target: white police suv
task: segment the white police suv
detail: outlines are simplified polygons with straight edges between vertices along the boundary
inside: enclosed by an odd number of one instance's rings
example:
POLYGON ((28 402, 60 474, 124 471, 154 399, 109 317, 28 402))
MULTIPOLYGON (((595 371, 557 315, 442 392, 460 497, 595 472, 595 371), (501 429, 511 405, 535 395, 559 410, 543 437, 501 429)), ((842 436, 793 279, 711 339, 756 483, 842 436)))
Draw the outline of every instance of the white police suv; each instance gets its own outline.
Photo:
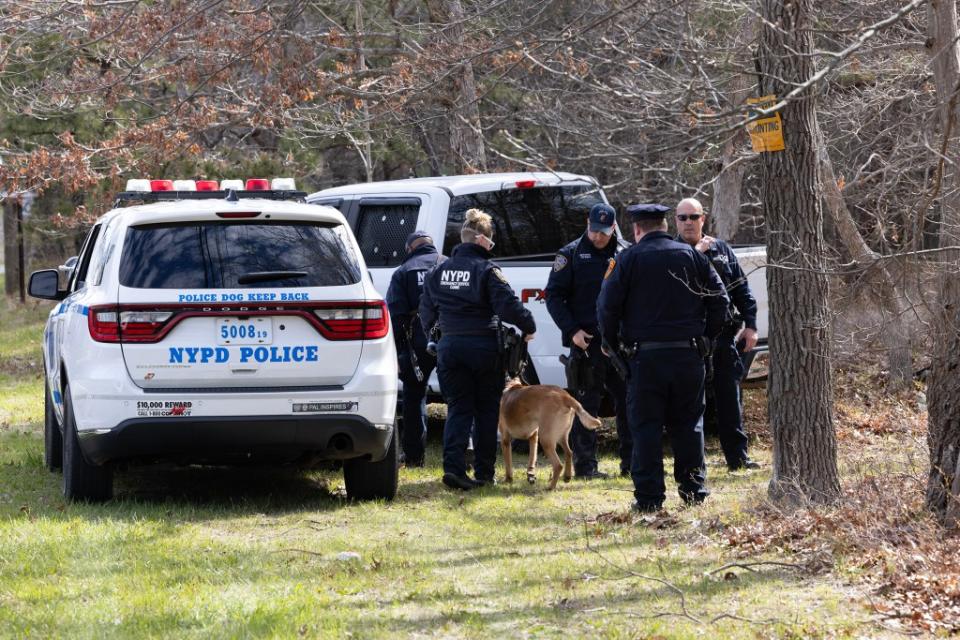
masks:
POLYGON ((341 213, 334 208, 303 203, 291 180, 236 181, 129 181, 116 206, 93 225, 64 287, 55 269, 32 273, 29 288, 31 296, 61 301, 49 315, 43 339, 46 382, 45 461, 51 471, 62 467, 64 495, 71 500, 104 501, 112 496, 113 467, 119 462, 246 463, 256 461, 306 462, 342 459, 347 495, 358 499, 393 498, 398 486, 398 445, 394 427, 398 368, 386 305, 373 286, 354 236, 341 213))

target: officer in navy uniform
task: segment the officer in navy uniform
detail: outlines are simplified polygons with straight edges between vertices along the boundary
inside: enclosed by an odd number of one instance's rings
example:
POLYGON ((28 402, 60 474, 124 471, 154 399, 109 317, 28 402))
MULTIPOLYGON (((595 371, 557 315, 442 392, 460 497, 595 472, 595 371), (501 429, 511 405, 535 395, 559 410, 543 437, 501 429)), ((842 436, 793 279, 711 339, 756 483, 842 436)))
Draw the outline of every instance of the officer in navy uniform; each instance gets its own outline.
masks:
POLYGON ((725 321, 728 299, 722 283, 705 256, 686 244, 675 241, 668 233, 664 216, 670 209, 657 203, 628 206, 627 212, 632 218, 636 243, 621 253, 607 272, 598 301, 598 325, 608 348, 628 353, 630 375, 627 387, 628 419, 634 442, 631 473, 635 489, 635 509, 646 512, 660 509, 665 498, 662 440, 665 425, 674 451, 674 475, 682 501, 689 504, 700 503, 706 498, 703 426, 705 368, 703 358, 709 351, 704 339, 717 337, 725 321))
POLYGON ((455 489, 468 490, 494 482, 499 406, 505 382, 505 376, 497 333, 497 319, 517 326, 531 340, 536 329, 532 314, 521 303, 498 267, 490 261, 493 245, 493 225, 490 215, 476 209, 466 211, 466 218, 461 230, 461 244, 455 247, 450 258, 427 274, 419 310, 422 326, 426 333, 438 319, 441 335, 438 347, 438 374, 442 393, 447 404, 447 416, 443 437, 443 484, 455 489), (474 435, 474 479, 467 477, 465 454, 472 427, 474 435))
POLYGON ((751 351, 757 343, 757 304, 744 273, 731 247, 724 241, 704 234, 703 229, 707 216, 700 202, 692 197, 678 203, 675 214, 679 240, 693 246, 710 260, 725 286, 731 301, 727 322, 714 344, 713 359, 713 379, 707 395, 712 396, 716 411, 718 433, 729 470, 757 469, 760 465, 748 457, 748 438, 743 427, 741 406, 740 385, 744 370, 741 354, 751 351))
POLYGON ((426 391, 430 375, 436 364, 436 359, 426 351, 427 340, 417 316, 426 273, 436 265, 446 259, 438 252, 430 235, 424 231, 416 230, 407 237, 405 245, 407 254, 404 260, 393 273, 386 296, 397 348, 400 378, 402 382, 403 418, 401 433, 401 442, 405 465, 412 467, 424 467, 426 435, 426 391))
MULTIPOLYGON (((546 289, 546 305, 551 316, 561 331, 563 346, 571 348, 570 357, 586 355, 586 365, 592 373, 574 389, 578 399, 588 413, 598 416, 604 388, 610 393, 615 405, 621 475, 629 475, 632 446, 626 415, 626 386, 601 351, 596 315, 597 301, 604 275, 610 262, 618 252, 615 209, 608 204, 598 203, 591 208, 588 218, 588 228, 584 234, 558 251, 546 289)), ((596 431, 584 428, 580 420, 576 417, 570 435, 570 442, 573 452, 575 477, 585 479, 609 477, 598 470, 596 431)))

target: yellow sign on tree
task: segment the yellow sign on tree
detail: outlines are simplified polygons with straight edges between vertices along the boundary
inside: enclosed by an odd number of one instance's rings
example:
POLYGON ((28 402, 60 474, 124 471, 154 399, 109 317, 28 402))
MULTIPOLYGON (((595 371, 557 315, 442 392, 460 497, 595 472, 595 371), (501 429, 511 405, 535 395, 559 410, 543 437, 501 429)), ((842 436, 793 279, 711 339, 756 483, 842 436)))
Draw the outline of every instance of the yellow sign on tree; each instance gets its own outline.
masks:
MULTIPOLYGON (((761 118, 746 124, 751 141, 753 152, 765 152, 780 151, 785 149, 782 127, 782 122, 779 113, 775 113, 771 116, 761 118)), ((748 98, 746 102, 758 109, 768 109, 777 103, 776 95, 771 95, 755 98, 748 98)))

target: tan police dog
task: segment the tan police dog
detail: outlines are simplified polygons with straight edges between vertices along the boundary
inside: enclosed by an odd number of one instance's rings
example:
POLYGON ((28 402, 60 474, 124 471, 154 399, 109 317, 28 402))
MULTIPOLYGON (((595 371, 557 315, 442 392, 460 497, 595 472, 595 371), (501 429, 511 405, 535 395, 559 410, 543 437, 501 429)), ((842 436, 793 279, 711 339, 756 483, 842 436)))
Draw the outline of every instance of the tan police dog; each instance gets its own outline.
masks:
POLYGON ((561 466, 564 470, 563 478, 566 483, 572 478, 572 452, 568 440, 575 413, 586 428, 593 430, 601 426, 601 420, 587 413, 580 403, 561 387, 550 385, 539 385, 525 386, 519 379, 515 378, 507 382, 500 404, 499 429, 506 473, 505 482, 512 482, 512 457, 511 442, 514 438, 527 440, 529 444, 529 460, 527 470, 527 482, 534 483, 536 478, 535 474, 538 439, 553 467, 553 471, 549 486, 550 490, 554 489, 560 476, 561 466), (558 444, 563 448, 565 456, 564 465, 560 460, 556 450, 558 444))

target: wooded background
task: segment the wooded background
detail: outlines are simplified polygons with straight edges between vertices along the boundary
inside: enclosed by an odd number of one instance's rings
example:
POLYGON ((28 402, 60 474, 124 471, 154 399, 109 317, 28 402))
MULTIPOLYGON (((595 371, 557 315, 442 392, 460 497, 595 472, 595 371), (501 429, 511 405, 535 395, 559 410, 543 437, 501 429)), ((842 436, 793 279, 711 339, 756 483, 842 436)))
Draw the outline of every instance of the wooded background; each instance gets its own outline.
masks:
MULTIPOLYGON (((828 500, 840 490, 833 464, 797 469, 787 453, 799 443, 777 429, 822 430, 818 457, 832 458, 829 362, 838 353, 881 353, 891 386, 903 388, 919 369, 930 371, 931 453, 930 505, 945 517, 950 496, 960 492, 960 383, 956 374, 960 300, 956 248, 960 219, 957 116, 960 81, 956 0, 727 1, 723 0, 410 0, 145 2, 137 0, 85 2, 6 0, 0 8, 0 191, 37 195, 25 224, 29 267, 74 253, 83 226, 103 211, 128 177, 215 178, 287 175, 308 191, 351 182, 499 170, 563 170, 596 176, 615 205, 698 197, 711 213, 711 232, 730 241, 768 243, 771 308, 771 422, 777 441, 772 493, 784 493, 783 481, 828 500), (744 123, 759 116, 744 100, 775 93, 784 122, 786 150, 759 154, 751 151, 744 123)), ((9 205, 5 224, 8 248, 16 234, 9 205)))
MULTIPOLYGON (((509 169, 559 169, 595 175, 616 203, 698 197, 708 204, 718 236, 744 241, 764 241, 757 156, 750 151, 742 125, 744 98, 757 94, 759 4, 747 2, 649 0, 583 3, 564 0, 265 2, 121 2, 5 2, 0 5, 0 131, 3 183, 7 190, 43 190, 38 207, 72 217, 78 205, 88 217, 130 176, 226 177, 281 173, 296 176, 304 188, 317 189, 350 182, 509 169)), ((935 243, 938 206, 918 216, 919 199, 931 190, 938 157, 937 97, 928 48, 925 11, 912 11, 839 60, 835 56, 899 8, 886 1, 830 1, 818 3, 813 15, 814 65, 835 67, 814 89, 821 128, 840 192, 870 248, 884 253, 935 243)))

